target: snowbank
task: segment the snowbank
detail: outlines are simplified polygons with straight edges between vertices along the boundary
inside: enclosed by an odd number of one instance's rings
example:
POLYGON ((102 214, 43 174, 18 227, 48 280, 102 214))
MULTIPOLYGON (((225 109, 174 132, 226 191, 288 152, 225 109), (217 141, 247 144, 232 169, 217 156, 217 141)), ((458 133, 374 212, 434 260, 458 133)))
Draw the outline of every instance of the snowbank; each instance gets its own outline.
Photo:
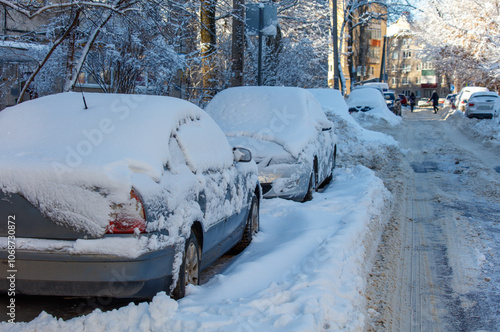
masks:
POLYGON ((63 321, 44 313, 31 322, 12 325, 2 323, 2 329, 12 331, 38 330, 53 331, 134 331, 179 331, 196 330, 213 331, 284 330, 288 331, 350 330, 362 329, 365 322, 365 277, 371 268, 370 258, 375 249, 389 210, 390 195, 380 180, 366 167, 358 166, 353 168, 336 170, 335 181, 322 193, 316 193, 313 200, 303 204, 282 199, 264 200, 261 206, 261 231, 247 249, 221 274, 214 277, 205 285, 188 287, 188 295, 177 303, 161 292, 150 303, 130 304, 126 307, 108 312, 95 311, 89 315, 63 321))
MULTIPOLYGON (((346 167, 336 169, 332 183, 321 193, 315 193, 312 201, 301 203, 279 199, 261 201, 260 231, 246 250, 232 260, 231 265, 200 286, 188 286, 188 295, 177 303, 163 293, 159 293, 151 303, 130 304, 117 310, 102 312, 98 309, 88 315, 64 321, 43 312, 34 321, 12 325, 2 323, 1 329, 11 331, 39 330, 46 331, 137 331, 184 331, 188 330, 227 331, 278 330, 282 331, 363 330, 367 317, 365 291, 366 274, 370 271, 380 236, 390 210, 391 196, 375 173, 363 166, 350 166, 360 161, 373 160, 380 163, 390 158, 388 150, 399 148, 397 143, 389 136, 362 128, 348 112, 342 96, 334 91, 322 91, 334 99, 329 103, 318 97, 328 118, 334 122, 340 157, 346 167)), ((379 118, 373 117, 365 120, 376 122, 379 118)))
MULTIPOLYGON (((389 153, 387 149, 395 149, 399 148, 399 144, 391 137, 380 132, 369 130, 364 128, 355 120, 361 117, 355 113, 349 114, 347 105, 344 98, 338 90, 328 89, 311 89, 310 91, 320 103, 328 118, 335 124, 334 131, 338 139, 337 145, 340 161, 349 165, 356 164, 362 162, 366 166, 371 167, 377 163, 381 166, 384 160, 389 153)), ((378 117, 379 113, 375 112, 371 116, 365 118, 364 125, 371 126, 370 122, 379 122, 378 117)))
POLYGON ((486 146, 495 149, 500 149, 500 117, 495 117, 492 119, 476 119, 474 118, 470 119, 466 117, 462 111, 456 110, 451 113, 451 119, 455 121, 455 125, 467 136, 477 141, 481 141, 486 146))

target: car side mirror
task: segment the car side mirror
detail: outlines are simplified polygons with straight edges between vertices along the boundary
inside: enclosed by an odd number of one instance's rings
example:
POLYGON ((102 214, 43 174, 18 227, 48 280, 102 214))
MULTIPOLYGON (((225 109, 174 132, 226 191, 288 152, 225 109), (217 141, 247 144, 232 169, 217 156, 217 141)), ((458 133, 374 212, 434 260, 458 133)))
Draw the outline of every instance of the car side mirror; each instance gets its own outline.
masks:
POLYGON ((252 160, 252 156, 251 151, 245 148, 239 147, 234 147, 233 150, 233 155, 234 161, 239 162, 249 162, 252 160))
POLYGON ((331 131, 332 129, 332 127, 330 126, 326 127, 322 127, 322 131, 331 131))

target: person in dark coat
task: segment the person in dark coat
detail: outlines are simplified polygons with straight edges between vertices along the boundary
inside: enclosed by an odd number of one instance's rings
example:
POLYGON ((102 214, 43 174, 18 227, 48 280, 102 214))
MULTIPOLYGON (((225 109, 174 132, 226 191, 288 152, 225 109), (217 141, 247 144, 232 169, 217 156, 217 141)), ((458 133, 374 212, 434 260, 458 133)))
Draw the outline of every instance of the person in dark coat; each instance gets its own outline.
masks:
POLYGON ((416 104, 416 98, 414 93, 412 92, 409 98, 409 100, 411 112, 413 112, 415 104, 416 104))
POLYGON ((430 100, 429 98, 429 102, 432 101, 434 110, 434 114, 435 112, 436 114, 439 109, 439 97, 436 91, 434 90, 432 94, 430 100))

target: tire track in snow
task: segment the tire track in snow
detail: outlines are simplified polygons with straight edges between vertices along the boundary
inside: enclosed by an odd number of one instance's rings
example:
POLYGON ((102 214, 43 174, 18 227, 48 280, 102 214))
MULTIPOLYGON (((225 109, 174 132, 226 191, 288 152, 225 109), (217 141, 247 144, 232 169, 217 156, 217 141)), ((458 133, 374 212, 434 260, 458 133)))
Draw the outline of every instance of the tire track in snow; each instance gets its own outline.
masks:
MULTIPOLYGON (((367 331, 470 331, 482 326, 487 318, 478 316, 477 311, 482 305, 471 296, 477 288, 480 273, 475 262, 475 246, 470 246, 471 236, 468 231, 475 228, 462 218, 463 212, 455 209, 463 199, 460 195, 474 189, 463 186, 471 181, 461 175, 478 156, 476 144, 468 144, 464 152, 462 138, 457 139, 456 130, 449 128, 450 124, 445 122, 447 113, 433 115, 424 111, 408 115, 404 130, 400 128, 393 131, 407 155, 394 157, 400 162, 399 169, 382 170, 378 174, 401 202, 394 210, 392 224, 388 227, 379 251, 380 258, 372 275, 368 292, 369 305, 376 313, 371 312, 371 321, 367 327, 367 331)), ((491 157, 483 155, 482 162, 492 161, 491 157)), ((482 187, 473 180, 475 189, 482 187)))

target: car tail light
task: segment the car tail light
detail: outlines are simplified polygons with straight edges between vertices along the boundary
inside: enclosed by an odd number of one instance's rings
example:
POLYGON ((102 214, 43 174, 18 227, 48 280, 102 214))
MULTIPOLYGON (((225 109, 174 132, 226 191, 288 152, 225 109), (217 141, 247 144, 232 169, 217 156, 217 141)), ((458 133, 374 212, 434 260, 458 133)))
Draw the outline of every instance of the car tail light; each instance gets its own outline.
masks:
POLYGON ((112 206, 113 212, 111 215, 111 220, 106 232, 108 234, 130 234, 138 232, 143 233, 146 231, 146 220, 144 207, 141 199, 133 188, 130 193, 130 200, 128 204, 120 204, 112 206))
POLYGON ((468 106, 470 107, 476 105, 473 103, 469 103, 468 106))

